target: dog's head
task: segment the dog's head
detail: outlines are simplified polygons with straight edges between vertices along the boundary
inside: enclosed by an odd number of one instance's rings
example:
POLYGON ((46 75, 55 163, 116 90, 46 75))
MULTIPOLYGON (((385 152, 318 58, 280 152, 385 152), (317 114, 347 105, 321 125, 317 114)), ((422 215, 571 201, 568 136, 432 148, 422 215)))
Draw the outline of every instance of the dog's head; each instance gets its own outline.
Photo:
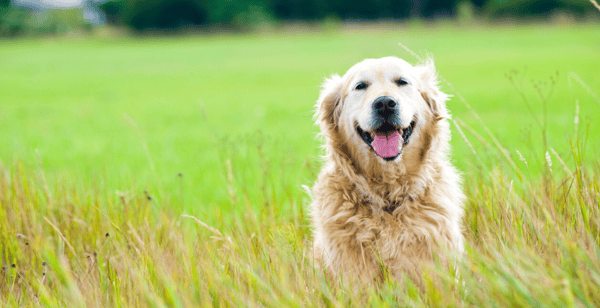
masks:
POLYGON ((393 57, 377 59, 367 59, 355 65, 342 77, 335 75, 325 81, 317 105, 317 119, 327 143, 328 155, 337 154, 344 155, 359 165, 376 164, 381 167, 391 164, 400 164, 417 163, 423 160, 430 149, 435 145, 440 126, 448 123, 444 120, 448 115, 445 104, 448 96, 440 91, 437 85, 436 71, 432 61, 428 60, 423 65, 413 66, 403 60, 393 57))

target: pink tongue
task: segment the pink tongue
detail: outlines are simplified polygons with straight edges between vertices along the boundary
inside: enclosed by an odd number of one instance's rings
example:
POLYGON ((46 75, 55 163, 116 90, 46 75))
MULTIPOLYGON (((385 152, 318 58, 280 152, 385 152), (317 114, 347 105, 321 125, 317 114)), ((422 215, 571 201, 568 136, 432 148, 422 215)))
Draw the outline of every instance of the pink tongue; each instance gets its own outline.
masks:
POLYGON ((388 136, 379 136, 375 133, 375 138, 371 145, 379 156, 384 158, 397 156, 399 153, 399 149, 398 145, 400 137, 400 135, 397 131, 392 134, 388 136))

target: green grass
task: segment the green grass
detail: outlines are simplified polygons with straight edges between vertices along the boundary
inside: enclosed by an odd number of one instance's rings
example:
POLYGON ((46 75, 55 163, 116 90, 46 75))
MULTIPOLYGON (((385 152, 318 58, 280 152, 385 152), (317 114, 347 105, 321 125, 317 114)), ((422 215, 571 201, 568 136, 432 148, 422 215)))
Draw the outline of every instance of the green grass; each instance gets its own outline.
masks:
MULTIPOLYGON (((235 171, 244 173, 248 164, 258 164, 255 142, 263 144, 264 159, 286 163, 285 179, 295 185, 312 183, 312 173, 302 168, 302 161, 316 162, 319 151, 312 119, 312 109, 323 78, 333 73, 342 73, 362 58, 394 55, 413 61, 413 57, 398 46, 400 42, 414 50, 430 52, 435 56, 440 73, 467 99, 506 147, 528 154, 524 131, 531 129, 534 140, 539 133, 516 90, 503 75, 511 69, 523 71, 524 87, 531 90, 530 79, 545 81, 558 70, 561 78, 549 105, 550 142, 555 145, 567 143, 575 111, 575 100, 580 99, 582 116, 594 114, 600 106, 575 83, 568 80, 568 73, 575 72, 593 89, 600 89, 600 63, 596 60, 600 34, 600 26, 588 24, 568 27, 511 27, 464 29, 452 27, 335 33, 302 33, 250 36, 162 38, 155 39, 3 41, 0 47, 0 91, 2 95, 0 103, 0 158, 6 162, 18 157, 30 165, 38 164, 34 149, 38 149, 46 171, 88 181, 103 177, 110 188, 123 189, 130 186, 132 178, 143 190, 179 190, 178 173, 183 173, 183 189, 190 209, 202 203, 212 207, 228 196, 223 175, 225 158, 231 158, 235 171), (124 118, 125 114, 138 126, 142 139, 124 118), (152 158, 156 171, 154 176, 146 155, 152 158), (198 102, 204 105, 206 119, 198 102), (149 152, 145 152, 143 143, 147 144, 149 152)), ((453 142, 455 163, 463 170, 469 165, 463 157, 470 152, 456 133, 453 142)), ((455 97, 448 105, 456 118, 474 125, 473 117, 455 97)), ((250 182, 257 174, 253 170, 236 178, 250 182)), ((592 122, 591 133, 600 133, 600 126, 592 122)), ((535 104, 535 94, 528 92, 535 104)))
POLYGON ((41 305, 138 306, 358 306, 369 305, 528 306, 600 306, 599 194, 598 123, 593 116, 598 113, 600 28, 596 23, 565 26, 540 25, 464 28, 447 26, 252 35, 195 36, 174 38, 62 39, 0 41, 0 68, 0 260, 0 305, 41 305), (394 55, 413 62, 417 61, 397 43, 434 55, 439 72, 453 86, 443 85, 445 91, 455 95, 448 105, 478 155, 474 155, 453 124, 453 161, 465 175, 467 252, 459 267, 460 279, 439 268, 431 270, 423 290, 408 283, 403 286, 391 282, 357 295, 346 282, 339 285, 326 280, 321 271, 313 266, 309 253, 310 233, 306 208, 310 200, 300 185, 311 186, 320 168, 320 150, 311 114, 323 78, 333 73, 342 73, 361 59, 394 55), (553 171, 547 168, 540 128, 533 117, 541 118, 547 106, 547 140, 553 171), (216 234, 180 214, 189 213, 223 233, 216 234), (542 104, 534 84, 553 95, 542 104), (480 122, 461 100, 461 96, 477 112, 480 122), (578 103, 580 124, 573 123, 578 103), (494 145, 493 135, 509 155, 494 145), (528 112, 522 93, 536 115, 528 112), (528 164, 521 162, 516 150, 523 155, 528 164), (558 83, 551 83, 558 70, 558 83))

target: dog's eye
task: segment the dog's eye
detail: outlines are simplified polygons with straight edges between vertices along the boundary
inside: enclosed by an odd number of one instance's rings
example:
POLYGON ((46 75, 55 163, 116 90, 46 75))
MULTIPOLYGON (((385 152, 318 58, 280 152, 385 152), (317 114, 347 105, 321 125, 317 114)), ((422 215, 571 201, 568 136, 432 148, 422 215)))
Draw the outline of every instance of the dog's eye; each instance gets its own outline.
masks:
POLYGON ((406 80, 402 78, 399 78, 395 80, 395 83, 399 86, 403 86, 409 84, 406 80))
POLYGON ((369 84, 368 84, 364 82, 359 82, 355 87, 354 89, 357 90, 363 90, 368 88, 369 84))

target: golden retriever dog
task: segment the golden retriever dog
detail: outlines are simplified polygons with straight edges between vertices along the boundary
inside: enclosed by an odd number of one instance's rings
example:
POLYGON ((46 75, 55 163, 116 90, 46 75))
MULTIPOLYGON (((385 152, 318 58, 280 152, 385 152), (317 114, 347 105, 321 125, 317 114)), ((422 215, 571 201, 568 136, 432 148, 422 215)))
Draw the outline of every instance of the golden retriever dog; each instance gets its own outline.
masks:
POLYGON ((404 275, 419 280, 423 262, 432 264, 434 259, 447 262, 447 252, 461 253, 463 249, 461 226, 463 196, 459 174, 449 162, 449 114, 445 105, 449 96, 440 91, 435 68, 431 59, 416 67, 394 56, 378 59, 367 59, 355 65, 342 77, 334 75, 325 81, 317 103, 315 117, 325 141, 326 161, 312 192, 311 214, 314 231, 314 252, 332 277, 340 275, 358 277, 362 283, 380 281, 386 272, 398 280, 404 275))

